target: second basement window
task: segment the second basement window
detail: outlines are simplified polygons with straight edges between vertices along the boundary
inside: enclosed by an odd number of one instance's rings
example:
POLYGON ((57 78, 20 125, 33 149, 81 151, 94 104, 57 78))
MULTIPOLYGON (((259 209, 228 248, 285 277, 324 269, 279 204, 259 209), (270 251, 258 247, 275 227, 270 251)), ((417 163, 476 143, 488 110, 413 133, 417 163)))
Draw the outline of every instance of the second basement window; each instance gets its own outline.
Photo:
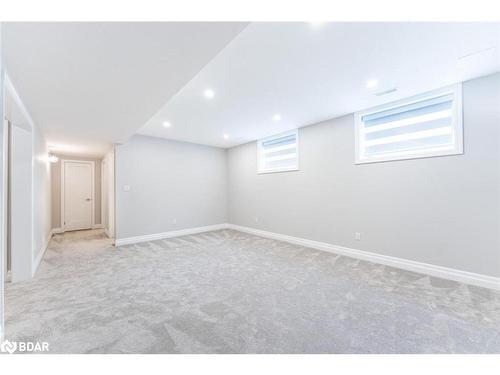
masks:
POLYGON ((258 141, 258 173, 267 173, 291 171, 298 170, 298 129, 292 131, 269 137, 258 141))
POLYGON ((462 106, 461 84, 453 86, 361 112, 356 114, 356 146, 356 163, 365 163, 459 154, 463 153, 462 106))

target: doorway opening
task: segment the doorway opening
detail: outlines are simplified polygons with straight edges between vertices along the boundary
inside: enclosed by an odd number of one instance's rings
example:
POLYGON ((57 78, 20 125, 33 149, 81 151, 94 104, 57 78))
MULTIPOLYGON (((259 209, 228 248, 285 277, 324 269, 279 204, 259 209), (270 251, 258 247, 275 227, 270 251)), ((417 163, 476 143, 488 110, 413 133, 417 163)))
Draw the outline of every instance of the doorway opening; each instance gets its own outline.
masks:
POLYGON ((79 155, 59 153, 55 150, 50 151, 56 157, 51 165, 51 198, 52 232, 55 234, 78 230, 95 229, 102 229, 109 238, 114 239, 114 150, 112 149, 105 156, 79 155))
POLYGON ((63 159, 61 162, 61 223, 63 231, 91 229, 95 226, 95 190, 100 193, 100 189, 95 186, 95 161, 89 161, 67 160, 63 159))

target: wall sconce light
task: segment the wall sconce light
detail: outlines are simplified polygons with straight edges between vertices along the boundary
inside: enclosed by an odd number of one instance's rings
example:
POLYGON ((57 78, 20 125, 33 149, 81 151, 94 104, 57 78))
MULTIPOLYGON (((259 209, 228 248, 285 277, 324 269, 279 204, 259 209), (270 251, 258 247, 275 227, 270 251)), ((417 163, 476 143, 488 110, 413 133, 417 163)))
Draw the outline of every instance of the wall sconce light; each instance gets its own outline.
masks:
POLYGON ((49 153, 48 158, 49 162, 52 163, 57 163, 59 159, 58 158, 55 154, 51 153, 49 153))

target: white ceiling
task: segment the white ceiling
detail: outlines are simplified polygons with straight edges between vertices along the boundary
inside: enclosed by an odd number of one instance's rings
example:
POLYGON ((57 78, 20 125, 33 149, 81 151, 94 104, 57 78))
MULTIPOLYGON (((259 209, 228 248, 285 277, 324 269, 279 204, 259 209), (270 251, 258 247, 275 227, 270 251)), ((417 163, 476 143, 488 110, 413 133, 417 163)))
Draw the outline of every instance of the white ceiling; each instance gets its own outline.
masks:
POLYGON ((294 128, 300 127, 465 80, 500 71, 500 24, 470 23, 337 23, 316 24, 303 23, 251 23, 153 116, 138 133, 222 147, 229 147, 294 128), (395 87, 398 91, 381 97, 373 95, 373 91, 382 91, 395 87), (365 85, 369 79, 378 79, 379 83, 377 89, 368 90, 365 85), (202 95, 206 87, 215 90, 215 97, 209 100, 202 95), (273 121, 272 116, 279 113, 282 121, 273 121), (163 121, 171 122, 171 127, 167 129, 162 126, 163 121))
POLYGON ((3 52, 7 71, 35 122, 42 130, 55 151, 72 154, 101 155, 108 150, 111 142, 123 142, 139 128, 166 102, 177 92, 229 42, 245 27, 247 23, 195 23, 3 23, 3 52))
POLYGON ((229 147, 294 128, 304 126, 457 82, 500 71, 500 23, 494 23, 251 23, 243 23, 4 23, 3 38, 5 65, 34 121, 42 128, 50 144, 57 146, 56 151, 73 154, 102 155, 112 142, 122 142, 135 133, 224 147, 229 147), (378 98, 372 91, 381 91, 398 87, 396 92, 378 98), (366 81, 378 78, 379 86, 371 90, 366 88, 366 81), (216 92, 210 101, 202 95, 208 87, 216 92), (161 125, 166 120, 173 125, 167 129, 161 125), (275 114, 281 114, 281 122, 272 119, 275 114))

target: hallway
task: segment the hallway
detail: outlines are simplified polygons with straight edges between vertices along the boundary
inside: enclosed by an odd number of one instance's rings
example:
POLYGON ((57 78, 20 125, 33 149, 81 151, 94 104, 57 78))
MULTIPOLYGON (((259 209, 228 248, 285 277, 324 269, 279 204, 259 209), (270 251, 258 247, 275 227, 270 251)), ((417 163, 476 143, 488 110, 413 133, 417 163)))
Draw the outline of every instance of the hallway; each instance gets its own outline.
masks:
MULTIPOLYGON (((6 291, 5 300, 6 338, 18 341, 48 341, 55 335, 82 324, 88 312, 94 309, 99 305, 92 305, 90 301, 97 302, 97 296, 91 297, 97 286, 92 283, 92 279, 99 280, 98 275, 93 274, 92 270, 99 270, 97 263, 102 261, 104 255, 113 251, 112 242, 104 233, 103 229, 68 232, 54 235, 33 279, 23 282, 5 285, 6 291)), ((51 342, 51 353, 56 349, 55 342, 51 342)), ((67 345, 67 340, 61 346, 67 345)))

